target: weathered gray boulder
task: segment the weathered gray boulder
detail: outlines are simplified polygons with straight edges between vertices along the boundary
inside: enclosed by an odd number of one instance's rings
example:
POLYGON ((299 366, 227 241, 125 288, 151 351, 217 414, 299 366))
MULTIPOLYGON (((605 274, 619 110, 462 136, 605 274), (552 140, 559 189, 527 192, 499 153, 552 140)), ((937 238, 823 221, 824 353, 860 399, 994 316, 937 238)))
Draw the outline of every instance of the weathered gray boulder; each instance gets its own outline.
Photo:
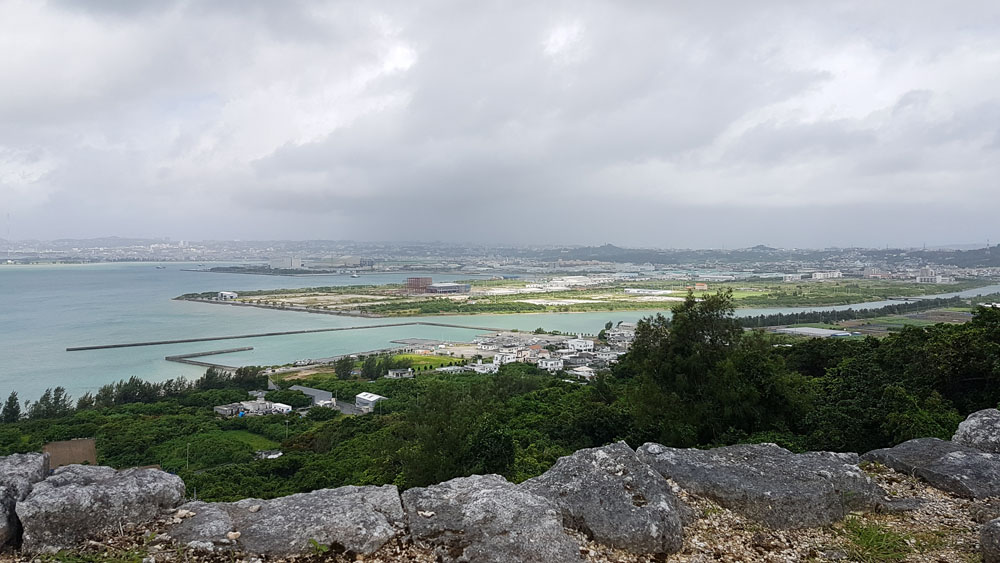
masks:
POLYGON ((52 552, 77 546, 85 540, 129 526, 142 524, 157 518, 163 510, 175 507, 184 496, 184 485, 179 477, 155 469, 132 469, 121 471, 99 466, 70 465, 57 469, 52 476, 35 485, 29 495, 16 505, 16 512, 23 526, 23 549, 30 552, 52 552))
POLYGON ((1000 563, 1000 519, 994 519, 983 525, 980 530, 980 542, 982 558, 983 563, 1000 563))
POLYGON ((988 453, 1000 453, 1000 410, 991 408, 978 411, 971 414, 961 423, 952 438, 953 442, 978 449, 988 453))
POLYGON ((522 483, 520 487, 547 499, 560 509, 564 526, 580 531, 600 543, 637 553, 666 554, 678 551, 682 545, 682 523, 678 508, 680 502, 673 493, 668 482, 639 459, 631 448, 622 441, 604 447, 580 450, 569 456, 560 458, 552 468, 542 475, 522 483))
POLYGON ((984 453, 980 450, 959 444, 934 438, 920 438, 904 442, 891 448, 874 450, 863 455, 863 460, 881 463, 895 470, 919 477, 935 488, 960 496, 971 498, 983 498, 1000 495, 1000 455, 984 453))
POLYGON ((973 452, 972 448, 951 442, 934 438, 920 438, 907 441, 890 448, 872 450, 862 455, 860 460, 880 463, 901 473, 913 474, 919 468, 932 463, 949 453, 956 452, 973 452))
POLYGON ((167 531, 179 543, 206 546, 238 545, 244 551, 269 556, 285 556, 311 553, 318 545, 328 547, 333 551, 369 555, 390 540, 405 533, 405 520, 398 490, 394 485, 360 487, 352 486, 319 490, 270 500, 246 499, 233 503, 212 503, 194 502, 183 505, 178 512, 189 511, 195 513, 167 531), (234 545, 228 537, 229 532, 239 532, 234 545))
POLYGON ((665 477, 672 479, 685 490, 714 500, 721 505, 774 528, 785 529, 823 526, 841 520, 851 511, 875 509, 885 502, 886 493, 857 467, 858 455, 821 452, 795 454, 774 444, 738 445, 707 450, 671 448, 651 443, 643 445, 637 452, 639 458, 665 477))
POLYGON ((0 457, 0 547, 10 543, 16 542, 20 533, 20 524, 15 511, 16 503, 23 500, 30 492, 34 484, 44 480, 49 471, 49 454, 29 453, 0 457))
POLYGON ((494 563, 519 562, 559 563, 580 561, 579 544, 563 529, 561 515, 551 502, 525 489, 514 485, 497 475, 477 475, 455 479, 429 487, 406 490, 401 496, 413 539, 434 549, 442 561, 494 563))

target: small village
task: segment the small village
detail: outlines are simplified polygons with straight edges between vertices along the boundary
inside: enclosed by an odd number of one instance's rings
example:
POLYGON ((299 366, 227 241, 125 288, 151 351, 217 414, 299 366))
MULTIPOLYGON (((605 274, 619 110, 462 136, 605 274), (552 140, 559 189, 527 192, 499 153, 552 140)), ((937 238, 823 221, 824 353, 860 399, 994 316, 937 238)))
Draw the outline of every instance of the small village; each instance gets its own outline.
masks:
MULTIPOLYGON (((620 322, 616 324, 609 323, 597 336, 549 334, 541 332, 529 333, 513 331, 503 331, 477 337, 470 343, 445 342, 414 339, 399 342, 407 344, 392 351, 428 356, 462 357, 461 365, 442 366, 433 370, 439 373, 461 373, 496 374, 502 365, 518 362, 534 365, 553 374, 562 374, 567 381, 586 383, 618 361, 619 357, 627 352, 635 337, 636 323, 620 322)), ((266 393, 282 388, 269 378, 267 390, 257 390, 249 393, 254 399, 215 406, 214 412, 223 417, 249 417, 298 412, 302 417, 315 407, 334 409, 345 415, 361 415, 375 412, 379 403, 388 397, 368 392, 357 393, 351 402, 334 396, 332 392, 299 385, 290 385, 287 390, 300 392, 310 398, 310 404, 296 409, 291 405, 265 399, 266 393)), ((292 367, 266 370, 268 375, 293 373, 297 370, 312 369, 333 363, 328 359, 321 363, 305 360, 295 362, 292 367)), ((407 379, 415 377, 416 371, 410 367, 390 369, 382 377, 388 379, 407 379)), ((355 370, 351 375, 358 376, 359 372, 355 370)))

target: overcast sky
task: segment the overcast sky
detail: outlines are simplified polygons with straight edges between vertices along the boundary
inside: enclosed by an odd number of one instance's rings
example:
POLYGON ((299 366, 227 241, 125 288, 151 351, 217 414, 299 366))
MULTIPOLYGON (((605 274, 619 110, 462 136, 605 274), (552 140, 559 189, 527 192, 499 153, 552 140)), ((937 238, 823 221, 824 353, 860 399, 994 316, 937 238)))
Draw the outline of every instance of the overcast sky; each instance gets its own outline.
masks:
POLYGON ((15 239, 110 236, 239 239, 429 240, 678 247, 907 245, 1000 242, 1000 2, 979 2, 665 2, 460 2, 122 1, 78 2, 0 0, 0 176, 1 236, 15 239))

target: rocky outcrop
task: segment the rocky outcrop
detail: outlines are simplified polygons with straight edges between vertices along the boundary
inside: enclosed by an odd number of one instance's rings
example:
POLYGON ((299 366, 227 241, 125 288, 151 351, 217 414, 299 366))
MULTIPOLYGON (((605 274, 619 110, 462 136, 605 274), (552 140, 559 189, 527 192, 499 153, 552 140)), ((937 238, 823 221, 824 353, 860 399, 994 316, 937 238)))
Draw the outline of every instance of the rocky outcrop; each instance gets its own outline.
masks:
POLYGON ((415 488, 403 492, 402 499, 413 540, 431 547, 443 562, 464 562, 501 563, 510 561, 548 563, 576 562, 580 561, 579 544, 563 530, 561 514, 552 503, 526 489, 514 485, 497 475, 477 475, 452 480, 425 488, 415 488))
POLYGON ((707 497, 726 507, 774 528, 789 529, 822 526, 841 520, 852 511, 874 510, 884 503, 885 494, 857 465, 857 455, 826 452, 812 452, 796 454, 773 444, 741 445, 705 450, 671 448, 656 444, 646 444, 638 450, 639 458, 689 492, 707 497))
POLYGON ((29 453, 31 454, 17 454, 0 458, 0 547, 17 541, 20 535, 20 522, 16 515, 16 504, 26 498, 35 484, 45 479, 49 471, 49 454, 29 453))
POLYGON ((366 555, 373 553, 390 540, 405 532, 404 516, 397 487, 391 485, 379 486, 349 486, 332 489, 325 489, 269 500, 247 499, 232 503, 186 503, 177 512, 186 518, 169 530, 169 534, 180 543, 206 549, 233 546, 250 553, 271 556, 283 556, 307 553, 317 549, 366 555))
POLYGON ((29 495, 16 505, 16 513, 23 525, 23 549, 30 552, 52 552, 76 546, 89 539, 156 519, 163 510, 175 507, 184 496, 184 485, 179 477, 155 469, 134 469, 118 471, 108 467, 72 465, 57 469, 52 476, 35 485, 29 495))
POLYGON ((995 519, 984 524, 980 531, 980 542, 982 558, 983 563, 1000 563, 1000 519, 995 519))
POLYGON ((564 526, 581 532, 600 543, 638 553, 669 554, 679 550, 683 540, 679 503, 668 482, 637 457, 634 451, 622 441, 604 447, 580 450, 571 455, 559 459, 551 469, 542 475, 522 483, 521 488, 545 498, 559 508, 564 526))
POLYGON ((933 438, 921 438, 904 442, 894 447, 874 450, 863 455, 863 460, 881 463, 897 471, 907 473, 921 478, 935 488, 960 496, 970 498, 985 498, 1000 495, 1000 455, 985 453, 980 450, 956 443, 933 438))
POLYGON ((953 442, 989 453, 1000 453, 1000 410, 992 408, 978 411, 971 414, 961 423, 952 438, 953 442))

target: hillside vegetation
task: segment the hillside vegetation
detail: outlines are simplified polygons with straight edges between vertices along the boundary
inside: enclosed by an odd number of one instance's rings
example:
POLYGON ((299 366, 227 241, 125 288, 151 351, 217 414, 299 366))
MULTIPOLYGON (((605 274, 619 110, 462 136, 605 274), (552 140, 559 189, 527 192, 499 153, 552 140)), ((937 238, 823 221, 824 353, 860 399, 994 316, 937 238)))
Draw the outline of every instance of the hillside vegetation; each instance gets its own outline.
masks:
POLYGON ((624 438, 633 448, 649 440, 672 446, 712 446, 743 442, 775 442, 795 451, 818 449, 862 452, 920 436, 949 437, 965 414, 1000 403, 1000 310, 978 308, 968 324, 907 327, 883 339, 802 341, 778 348, 766 333, 744 331, 733 316, 732 296, 721 291, 698 301, 691 297, 674 307, 672 321, 659 316, 640 321, 634 346, 614 369, 586 385, 521 364, 506 364, 497 375, 420 373, 414 380, 340 380, 328 377, 295 381, 333 391, 342 401, 367 390, 389 397, 374 414, 346 417, 327 409, 312 409, 309 414, 226 419, 213 415, 211 406, 242 399, 266 383, 257 369, 243 369, 233 378, 211 372, 197 381, 153 384, 132 378, 72 403, 59 388, 22 410, 15 395, 0 415, 0 455, 39 450, 47 441, 96 436, 99 463, 120 467, 157 464, 179 474, 200 499, 219 500, 275 496, 341 485, 394 483, 405 489, 477 473, 499 473, 516 482, 543 473, 562 455, 624 438), (256 449, 278 446, 285 454, 274 460, 255 460, 256 449))

